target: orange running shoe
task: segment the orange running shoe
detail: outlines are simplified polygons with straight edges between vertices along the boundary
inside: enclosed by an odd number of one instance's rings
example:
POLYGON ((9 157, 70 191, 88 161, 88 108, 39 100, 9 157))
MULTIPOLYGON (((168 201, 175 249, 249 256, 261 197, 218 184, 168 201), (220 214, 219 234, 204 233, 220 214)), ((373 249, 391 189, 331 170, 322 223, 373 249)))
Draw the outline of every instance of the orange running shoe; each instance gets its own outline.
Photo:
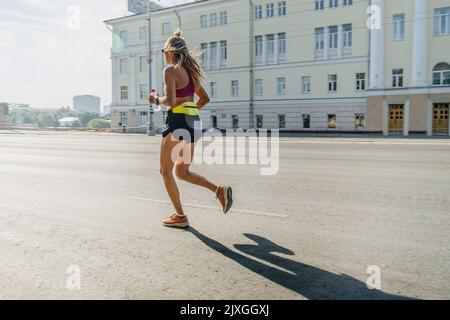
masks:
POLYGON ((219 186, 216 192, 216 199, 221 203, 223 210, 225 214, 230 210, 233 204, 233 201, 232 188, 228 186, 219 186))
POLYGON ((167 219, 163 221, 163 225, 167 227, 178 228, 185 228, 189 226, 189 222, 188 221, 187 216, 183 215, 179 215, 176 213, 174 213, 167 219))

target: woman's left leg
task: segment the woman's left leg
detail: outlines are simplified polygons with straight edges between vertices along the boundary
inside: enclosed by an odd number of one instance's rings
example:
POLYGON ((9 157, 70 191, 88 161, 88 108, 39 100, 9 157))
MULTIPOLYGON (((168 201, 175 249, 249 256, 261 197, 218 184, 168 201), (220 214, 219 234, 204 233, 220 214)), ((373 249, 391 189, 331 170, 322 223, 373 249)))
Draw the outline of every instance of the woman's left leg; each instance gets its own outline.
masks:
POLYGON ((181 150, 178 158, 175 164, 175 169, 176 175, 179 179, 195 185, 197 185, 208 189, 215 193, 218 191, 219 186, 214 184, 204 177, 191 171, 190 168, 192 162, 195 149, 195 143, 186 143, 181 150))
POLYGON ((215 193, 216 197, 219 201, 223 209, 223 212, 226 213, 230 210, 233 204, 232 188, 228 186, 219 186, 214 184, 204 177, 189 170, 191 165, 195 149, 195 143, 188 143, 184 145, 179 154, 179 157, 176 162, 175 165, 176 176, 180 179, 190 183, 196 185, 206 188, 215 193))

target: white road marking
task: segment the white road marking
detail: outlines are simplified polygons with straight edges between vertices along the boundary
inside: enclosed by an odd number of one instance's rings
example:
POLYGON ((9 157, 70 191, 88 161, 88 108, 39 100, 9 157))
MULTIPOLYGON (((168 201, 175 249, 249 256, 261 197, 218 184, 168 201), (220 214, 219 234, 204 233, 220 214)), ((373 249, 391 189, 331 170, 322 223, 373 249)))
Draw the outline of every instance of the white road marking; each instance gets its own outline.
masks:
POLYGON ((387 141, 365 140, 359 140, 361 141, 353 140, 294 140, 291 141, 287 140, 280 140, 280 143, 285 144, 363 144, 386 145, 437 145, 450 146, 450 140, 445 140, 429 141, 431 140, 423 141, 414 141, 410 140, 406 141, 397 140, 387 141))
MULTIPOLYGON (((231 209, 231 211, 229 212, 241 213, 253 215, 273 217, 278 218, 284 219, 289 217, 289 215, 285 214, 272 213, 257 211, 242 209, 231 209)), ((163 204, 167 204, 171 205, 172 203, 170 201, 140 197, 130 196, 126 196, 126 198, 134 200, 144 201, 163 204)), ((218 206, 210 206, 197 204, 187 203, 183 203, 183 206, 212 210, 218 210, 218 206)))

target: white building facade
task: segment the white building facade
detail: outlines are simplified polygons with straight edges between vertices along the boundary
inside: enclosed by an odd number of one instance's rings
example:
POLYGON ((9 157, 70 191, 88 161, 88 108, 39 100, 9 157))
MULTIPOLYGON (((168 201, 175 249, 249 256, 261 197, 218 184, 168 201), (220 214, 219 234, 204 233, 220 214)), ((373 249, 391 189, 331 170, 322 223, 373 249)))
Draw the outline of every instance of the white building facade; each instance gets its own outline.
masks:
MULTIPOLYGON (((425 113, 409 99, 408 125, 402 127, 401 134, 407 134, 411 131, 433 133, 431 121, 435 101, 441 103, 442 118, 447 113, 450 90, 450 75, 446 68, 450 59, 450 38, 446 29, 449 23, 447 9, 450 5, 446 0, 429 1, 425 0, 372 1, 340 0, 283 1, 273 0, 204 0, 152 12, 152 87, 162 93, 164 60, 160 50, 166 40, 180 25, 190 46, 201 51, 201 63, 207 75, 204 84, 213 101, 202 110, 203 128, 263 128, 289 131, 368 132, 399 133, 387 128, 390 103, 399 102, 400 98, 385 99, 386 96, 402 95, 412 86, 419 88, 427 95, 425 113), (392 89, 390 84, 395 75, 388 75, 398 68, 395 79, 407 85, 399 92, 392 89), (379 24, 379 28, 368 29, 368 21, 379 24), (432 34, 437 19, 439 19, 439 33, 432 34), (396 61, 404 63, 403 67, 395 68, 396 61), (396 33, 394 40, 388 33, 396 33), (428 100, 428 95, 439 94, 428 100)), ((145 13, 105 21, 113 28, 112 69, 112 128, 124 125, 145 132, 149 114, 148 105, 147 22, 145 13)), ((153 115, 156 126, 162 126, 165 115, 161 112, 153 115)), ((418 104, 423 104, 424 98, 420 98, 418 104)))

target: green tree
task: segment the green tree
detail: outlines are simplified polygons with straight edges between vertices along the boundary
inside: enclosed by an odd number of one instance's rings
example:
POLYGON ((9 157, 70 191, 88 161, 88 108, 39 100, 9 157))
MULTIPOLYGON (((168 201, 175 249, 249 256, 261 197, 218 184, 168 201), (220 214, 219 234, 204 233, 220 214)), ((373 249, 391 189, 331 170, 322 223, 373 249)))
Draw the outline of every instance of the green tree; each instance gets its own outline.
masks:
POLYGON ((111 126, 111 121, 102 119, 93 119, 88 123, 87 127, 92 128, 110 128, 111 126))
POLYGON ((41 128, 50 127, 54 127, 56 126, 56 122, 52 114, 44 114, 40 116, 38 120, 38 126, 41 128))
POLYGON ((89 122, 94 119, 98 118, 98 115, 90 113, 81 113, 79 116, 80 122, 80 126, 83 127, 87 127, 89 122))
POLYGON ((34 123, 34 119, 29 115, 28 114, 24 114, 22 117, 22 123, 25 124, 29 124, 34 123))

